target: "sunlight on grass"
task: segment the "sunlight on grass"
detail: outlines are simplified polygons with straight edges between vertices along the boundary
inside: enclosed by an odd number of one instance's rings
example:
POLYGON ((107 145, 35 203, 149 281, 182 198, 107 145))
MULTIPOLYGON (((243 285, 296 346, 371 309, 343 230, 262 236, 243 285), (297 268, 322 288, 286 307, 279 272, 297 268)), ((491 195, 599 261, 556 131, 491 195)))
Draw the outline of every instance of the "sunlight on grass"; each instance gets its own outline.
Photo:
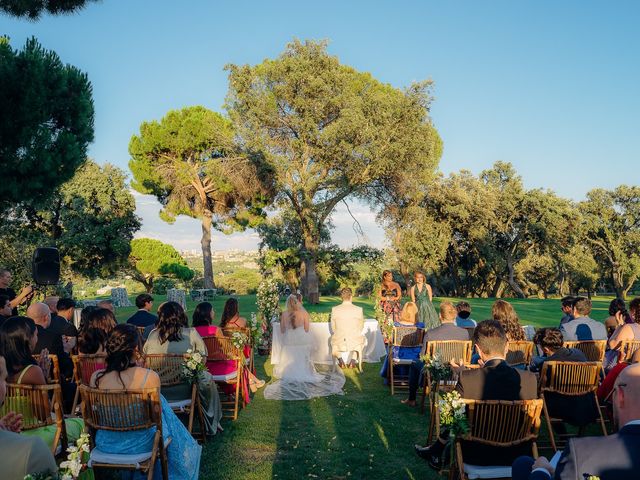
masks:
POLYGON ((377 422, 373 422, 380 439, 387 451, 389 451, 389 444, 383 429, 381 425, 377 422))
POLYGON ((414 476, 409 469, 405 467, 405 471, 407 475, 407 478, 411 480, 415 480, 415 478, 414 476))
POLYGON ((356 370, 355 369, 347 375, 346 376, 354 385, 358 390, 358 391, 362 392, 363 391, 362 384, 361 384, 359 376, 356 370))

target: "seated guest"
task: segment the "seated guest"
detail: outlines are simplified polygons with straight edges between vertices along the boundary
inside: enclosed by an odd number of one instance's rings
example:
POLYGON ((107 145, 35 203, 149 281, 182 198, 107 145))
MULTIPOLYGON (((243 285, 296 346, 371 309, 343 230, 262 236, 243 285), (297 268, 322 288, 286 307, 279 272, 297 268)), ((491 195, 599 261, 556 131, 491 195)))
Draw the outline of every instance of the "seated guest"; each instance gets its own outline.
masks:
POLYGON ((609 337, 608 345, 611 350, 619 350, 623 341, 640 340, 640 297, 632 300, 629 305, 629 313, 624 307, 624 302, 616 304, 617 310, 613 313, 617 323, 616 331, 609 337))
POLYGON ((560 327, 566 323, 574 319, 572 314, 573 308, 573 304, 576 298, 572 296, 566 296, 561 299, 561 310, 563 314, 560 321, 560 327))
MULTIPOLYGON (((469 341, 469 334, 465 329, 455 325, 455 320, 457 312, 452 303, 444 300, 440 305, 440 312, 439 316, 440 322, 440 326, 426 331, 423 338, 423 344, 420 352, 420 356, 425 355, 427 351, 427 345, 429 341, 437 341, 452 340, 469 341)), ((409 372, 409 397, 401 402, 411 406, 416 406, 416 397, 420 382, 420 377, 425 363, 418 358, 411 364, 409 372)))
MULTIPOLYGON (((341 292, 342 303, 332 308, 330 324, 332 335, 330 341, 332 355, 337 361, 341 368, 345 368, 345 363, 352 367, 356 366, 354 352, 361 351, 365 343, 365 337, 363 333, 364 325, 364 316, 362 308, 352 303, 352 290, 349 288, 344 288, 341 292)), ((282 313, 291 317, 299 314, 308 316, 308 313, 304 310, 296 299, 290 297, 291 301, 287 300, 287 312, 282 313)))
POLYGON ((520 457, 513 464, 511 477, 515 480, 569 480, 588 479, 594 477, 604 480, 636 480, 640 469, 640 364, 626 367, 620 374, 615 384, 613 398, 614 417, 619 428, 618 433, 606 436, 574 438, 570 439, 555 468, 549 462, 545 457, 540 457, 536 460, 530 457, 520 457))
POLYGON ((635 351, 629 362, 623 361, 618 363, 610 370, 602 381, 597 391, 597 397, 601 404, 608 402, 616 380, 619 375, 624 369, 630 365, 635 364, 640 362, 640 349, 635 351))
POLYGON ((562 334, 559 328, 542 328, 537 331, 533 340, 534 344, 538 345, 542 351, 544 355, 534 357, 530 366, 530 371, 536 372, 541 370, 542 364, 546 361, 562 361, 583 362, 588 361, 583 352, 577 349, 563 347, 564 342, 562 334))
POLYGON ((471 312, 471 307, 469 303, 465 301, 461 301, 456 304, 456 308, 457 314, 455 321, 456 326, 463 328, 474 328, 478 324, 474 319, 470 318, 471 312))
POLYGON ((131 324, 137 327, 146 327, 150 325, 154 325, 157 321, 157 317, 151 313, 150 313, 153 306, 154 298, 150 295, 145 293, 137 296, 135 301, 138 311, 127 320, 127 323, 131 324))
MULTIPOLYGON (((141 353, 140 337, 135 327, 127 324, 122 324, 115 327, 107 343, 106 369, 95 372, 91 380, 91 387, 108 390, 125 390, 160 387, 160 378, 156 372, 136 365, 141 353)), ((199 466, 202 447, 196 442, 169 406, 163 395, 160 395, 161 411, 164 441, 171 439, 168 448, 168 477, 172 479, 197 480, 199 473, 199 466)), ((155 429, 122 432, 101 430, 96 433, 95 442, 97 448, 106 453, 117 454, 138 454, 150 451, 154 439, 155 429)), ((153 471, 160 473, 161 469, 158 461, 153 471)))
POLYGON ((76 303, 73 299, 67 298, 63 298, 57 301, 56 308, 57 314, 52 317, 52 321, 49 329, 64 336, 77 337, 78 331, 73 322, 76 303))
MULTIPOLYGON (((495 320, 485 320, 476 327, 473 338, 480 356, 482 368, 461 370, 456 389, 462 398, 481 400, 527 400, 537 398, 537 380, 533 373, 512 368, 505 361, 507 346, 506 334, 501 324, 495 320)), ((530 447, 525 445, 514 448, 499 448, 466 442, 462 444, 464 459, 471 465, 510 465, 517 456, 523 453, 520 448, 530 447)), ((441 458, 448 441, 448 432, 444 431, 434 444, 428 447, 415 446, 417 454, 428 461, 433 468, 440 469, 442 462, 441 458)))
POLYGON ((522 341, 526 340, 522 326, 521 326, 517 315, 511 304, 503 300, 498 300, 493 304, 492 311, 492 318, 500 322, 506 334, 508 341, 522 341))
POLYGON ((212 325, 214 318, 214 313, 212 304, 208 302, 201 302, 195 307, 192 317, 192 325, 200 335, 201 337, 212 336, 223 336, 221 329, 214 325, 212 325))
MULTIPOLYGON (((584 426, 593 421, 598 413, 594 403, 593 396, 589 394, 582 396, 566 396, 556 393, 545 393, 545 400, 550 416, 577 426, 584 426)), ((544 328, 539 330, 534 338, 534 342, 541 347, 544 357, 536 357, 533 361, 531 371, 540 371, 544 362, 549 361, 582 362, 586 363, 587 359, 582 351, 563 347, 563 336, 558 328, 544 328)), ((564 424, 554 424, 555 430, 562 434, 567 433, 564 424)))
POLYGON ((80 335, 87 327, 89 317, 90 313, 99 308, 101 308, 96 306, 91 305, 85 307, 81 310, 80 319, 80 323, 78 329, 80 335))
POLYGON ((404 305, 400 314, 398 322, 397 321, 396 326, 415 326, 419 328, 424 328, 424 324, 420 322, 416 322, 418 313, 418 309, 417 305, 413 302, 408 302, 404 304, 404 305))
POLYGON ((105 347, 107 339, 117 324, 114 314, 107 309, 102 308, 98 308, 88 313, 88 317, 78 339, 78 351, 82 354, 98 354, 105 353, 105 347))
POLYGON ((73 364, 67 352, 65 352, 61 334, 54 332, 49 329, 51 322, 51 315, 49 307, 45 303, 38 302, 30 305, 27 310, 27 317, 31 318, 35 323, 38 332, 36 345, 32 349, 34 354, 40 354, 43 350, 47 350, 49 354, 57 354, 61 376, 65 379, 72 379, 73 375, 73 364))
MULTIPOLYGON (((188 319, 181 305, 176 302, 170 301, 162 304, 158 310, 158 326, 150 334, 144 346, 144 354, 184 354, 189 350, 200 352, 206 355, 207 350, 202 339, 195 328, 188 328, 188 319)), ((219 427, 219 422, 222 416, 221 406, 216 384, 208 372, 204 372, 203 377, 198 384, 199 392, 206 424, 205 428, 208 435, 215 435, 219 427)), ((191 386, 185 383, 177 386, 163 389, 162 394, 168 399, 180 400, 190 398, 191 386)))
MULTIPOLYGON (((36 385, 46 385, 46 376, 44 372, 48 370, 48 357, 41 356, 39 364, 33 359, 33 348, 37 343, 40 332, 31 318, 18 316, 8 319, 0 328, 0 351, 5 359, 8 375, 8 382, 13 384, 36 385)), ((56 432, 56 424, 26 431, 22 434, 39 436, 51 447, 54 441, 56 432)), ((68 438, 70 443, 74 442, 83 431, 84 425, 81 419, 75 418, 67 418, 65 424, 68 438)), ((75 392, 75 388, 68 391, 71 401, 75 392)), ((63 390, 63 396, 68 393, 63 390)), ((41 305, 48 309, 42 302, 41 305)))
POLYGON ((103 308, 108 310, 115 314, 115 310, 113 305, 113 301, 109 299, 105 299, 97 302, 96 306, 99 308, 103 308))
POLYGON ((239 305, 237 299, 233 298, 229 298, 225 303, 221 319, 220 327, 223 329, 231 328, 246 328, 247 322, 245 318, 239 315, 239 305))
MULTIPOLYGON (((3 454, 2 469, 3 478, 10 479, 21 479, 30 474, 40 474, 53 473, 57 471, 57 466, 51 451, 43 440, 37 436, 23 435, 19 434, 20 424, 20 417, 11 412, 0 421, 0 450, 3 454)), ((0 356, 0 409, 4 403, 6 392, 7 369, 4 358, 0 356)))
POLYGON ((563 335, 564 341, 576 341, 603 340, 607 340, 607 333, 604 324, 592 319, 588 316, 591 312, 592 307, 591 302, 588 298, 579 297, 574 300, 572 312, 574 319, 562 325, 561 330, 563 335))
POLYGON ((627 310, 624 300, 619 298, 615 298, 610 302, 608 310, 609 316, 604 322, 608 338, 621 326, 627 323, 633 323, 633 320, 627 310))
POLYGON ((12 309, 10 303, 9 297, 5 295, 0 295, 0 327, 5 320, 12 316, 12 309))

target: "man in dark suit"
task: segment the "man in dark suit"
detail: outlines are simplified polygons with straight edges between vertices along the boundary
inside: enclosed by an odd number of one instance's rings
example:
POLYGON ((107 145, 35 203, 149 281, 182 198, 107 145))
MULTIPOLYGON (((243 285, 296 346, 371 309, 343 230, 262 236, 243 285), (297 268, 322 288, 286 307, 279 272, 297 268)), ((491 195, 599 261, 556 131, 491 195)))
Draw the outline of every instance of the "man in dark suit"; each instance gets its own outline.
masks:
POLYGON ((512 479, 517 480, 580 480, 595 476, 603 480, 635 480, 639 478, 640 466, 640 364, 635 364, 624 369, 619 375, 614 388, 613 398, 614 418, 617 425, 622 426, 617 434, 607 436, 574 438, 570 439, 555 469, 544 456, 535 460, 530 457, 520 457, 514 463, 512 469, 512 479))
POLYGON ((147 327, 156 323, 157 317, 150 313, 153 306, 154 298, 150 295, 145 293, 137 296, 135 301, 138 311, 127 320, 127 323, 131 324, 137 327, 147 327))
MULTIPOLYGON (((479 323, 474 332, 474 340, 479 355, 481 368, 473 369, 465 369, 461 367, 460 376, 456 388, 462 398, 481 400, 525 400, 537 398, 537 382, 534 373, 512 368, 505 361, 507 349, 507 339, 503 328, 497 320, 486 320, 479 323)), ((473 444, 474 445, 463 445, 464 456, 467 463, 478 465, 509 465, 515 457, 523 453, 521 450, 506 449, 473 444)), ((444 432, 430 447, 415 446, 418 455, 428 460, 430 465, 436 469, 440 469, 442 462, 441 456, 448 441, 448 432, 444 432)))
MULTIPOLYGON (((439 317, 441 325, 427 331, 424 336, 423 343, 420 355, 425 355, 428 341, 439 341, 454 340, 469 341, 468 331, 463 328, 456 326, 455 321, 458 312, 451 302, 443 301, 440 305, 440 313, 439 317)), ((416 360, 410 365, 409 374, 409 395, 407 399, 400 401, 412 407, 416 405, 416 396, 420 383, 420 377, 424 366, 424 362, 420 360, 416 360)))
POLYGON ((49 306, 51 313, 51 323, 48 329, 53 332, 62 336, 73 337, 78 337, 78 331, 71 321, 73 318, 74 311, 76 304, 74 300, 69 298, 58 299, 58 297, 48 297, 56 299, 55 309, 52 310, 50 303, 49 306))

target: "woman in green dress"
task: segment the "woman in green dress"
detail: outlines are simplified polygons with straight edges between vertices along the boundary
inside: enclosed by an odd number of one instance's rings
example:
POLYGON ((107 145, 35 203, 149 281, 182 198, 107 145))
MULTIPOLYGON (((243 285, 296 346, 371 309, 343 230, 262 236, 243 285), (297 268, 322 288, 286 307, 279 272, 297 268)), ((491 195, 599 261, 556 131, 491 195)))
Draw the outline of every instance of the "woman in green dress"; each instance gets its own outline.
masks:
POLYGON ((427 284, 425 275, 421 272, 416 272, 414 275, 415 285, 411 287, 410 294, 412 301, 416 303, 418 307, 418 321, 423 323, 425 330, 428 330, 440 326, 439 317, 432 303, 433 294, 431 286, 427 284))

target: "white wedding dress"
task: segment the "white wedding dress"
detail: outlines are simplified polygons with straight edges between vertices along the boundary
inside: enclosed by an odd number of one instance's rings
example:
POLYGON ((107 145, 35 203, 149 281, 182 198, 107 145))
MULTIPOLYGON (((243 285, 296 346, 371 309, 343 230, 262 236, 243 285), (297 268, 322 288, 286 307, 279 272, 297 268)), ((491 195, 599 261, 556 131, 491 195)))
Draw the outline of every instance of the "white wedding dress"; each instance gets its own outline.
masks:
POLYGON ((345 377, 341 370, 334 371, 332 368, 324 374, 317 371, 311 359, 311 354, 313 350, 313 340, 311 335, 301 326, 294 329, 288 327, 284 333, 279 358, 273 369, 273 381, 265 387, 264 398, 272 400, 303 400, 337 394, 343 394, 342 388, 345 382, 345 377))

